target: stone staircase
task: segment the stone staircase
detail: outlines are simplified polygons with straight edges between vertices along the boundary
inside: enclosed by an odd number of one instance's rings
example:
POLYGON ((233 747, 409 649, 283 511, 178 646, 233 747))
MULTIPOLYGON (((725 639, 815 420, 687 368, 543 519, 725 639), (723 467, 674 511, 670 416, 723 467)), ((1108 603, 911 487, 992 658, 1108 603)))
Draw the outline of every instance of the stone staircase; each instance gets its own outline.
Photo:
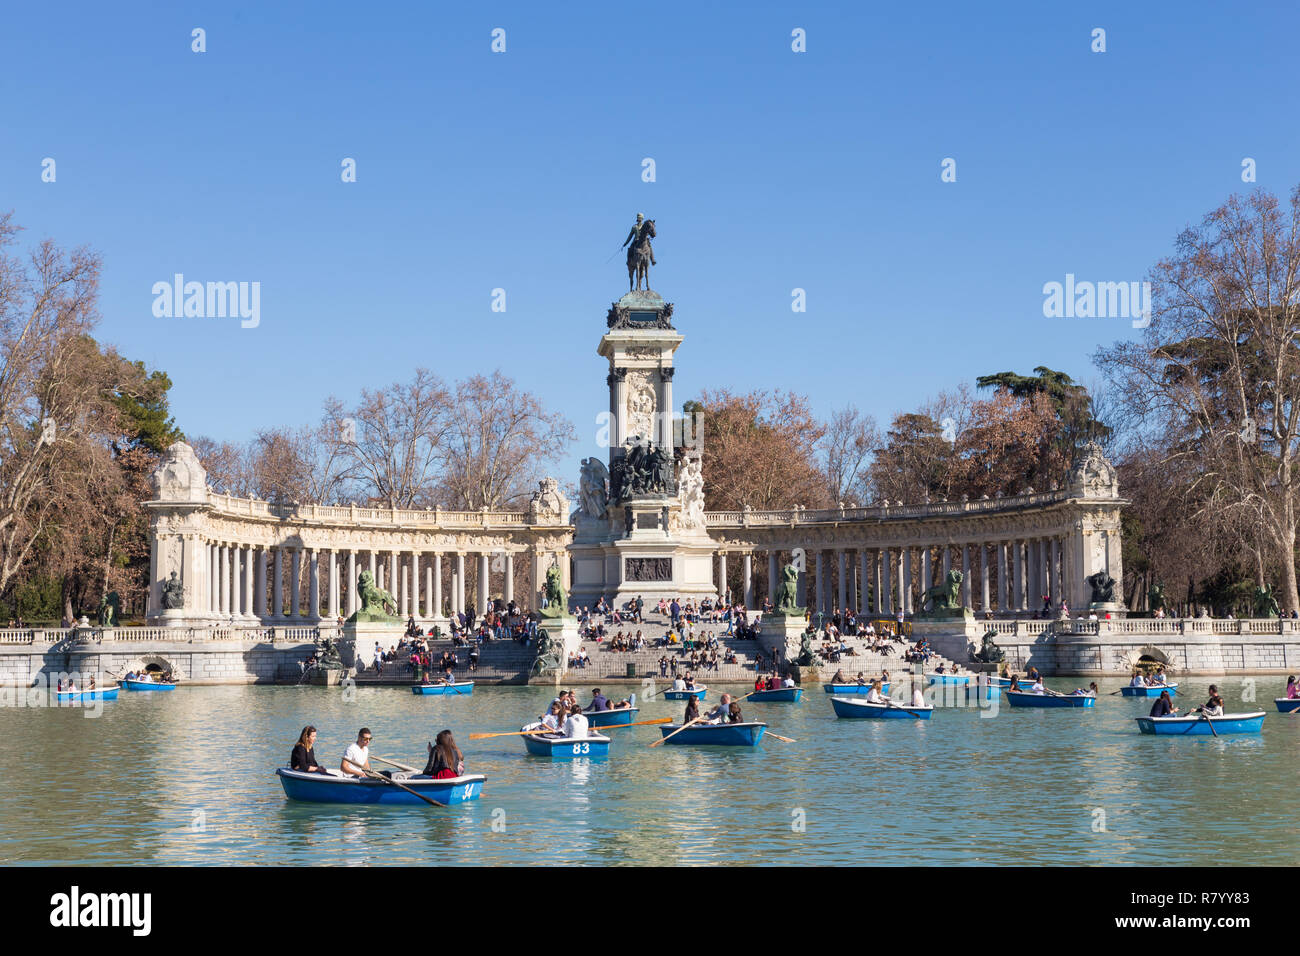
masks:
MULTIPOLYGON (((472 672, 469 665, 469 646, 454 647, 450 638, 427 641, 437 677, 436 665, 444 651, 454 652, 459 663, 453 674, 458 681, 471 680, 488 684, 504 683, 511 684, 525 683, 535 655, 534 646, 520 644, 512 640, 491 640, 479 645, 479 658, 477 670, 472 672)), ((404 649, 397 660, 384 663, 381 675, 369 668, 357 674, 355 678, 358 684, 411 684, 417 681, 409 662, 410 652, 404 649)))

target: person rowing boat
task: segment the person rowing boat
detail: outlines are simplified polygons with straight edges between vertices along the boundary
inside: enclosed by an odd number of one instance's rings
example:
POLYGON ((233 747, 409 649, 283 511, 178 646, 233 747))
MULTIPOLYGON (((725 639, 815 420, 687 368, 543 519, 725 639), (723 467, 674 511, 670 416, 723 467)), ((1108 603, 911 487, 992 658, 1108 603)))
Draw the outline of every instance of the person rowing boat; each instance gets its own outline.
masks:
POLYGON ((1076 688, 1071 694, 1071 696, 1081 696, 1098 697, 1098 686, 1095 681, 1090 683, 1088 689, 1076 688))
POLYGON ((1034 680, 1029 689, 1029 693, 1040 695, 1045 694, 1045 688, 1043 684, 1041 676, 1035 676, 1034 680))
POLYGON ((882 689, 882 682, 878 679, 872 682, 872 683, 866 699, 867 703, 871 703, 882 704, 886 702, 882 689))
POLYGON ((359 730, 357 740, 347 748, 341 762, 340 769, 345 775, 355 777, 368 777, 372 772, 369 762, 369 745, 373 738, 369 729, 364 727, 359 730))
POLYGON ((710 711, 705 715, 704 722, 715 724, 721 724, 729 722, 731 717, 731 706, 732 699, 729 694, 723 693, 718 704, 710 711))
POLYGON ((1211 684, 1209 688, 1210 696, 1206 703, 1196 708, 1195 712, 1200 713, 1207 717, 1221 717, 1224 713, 1224 700, 1218 693, 1216 685, 1211 684))

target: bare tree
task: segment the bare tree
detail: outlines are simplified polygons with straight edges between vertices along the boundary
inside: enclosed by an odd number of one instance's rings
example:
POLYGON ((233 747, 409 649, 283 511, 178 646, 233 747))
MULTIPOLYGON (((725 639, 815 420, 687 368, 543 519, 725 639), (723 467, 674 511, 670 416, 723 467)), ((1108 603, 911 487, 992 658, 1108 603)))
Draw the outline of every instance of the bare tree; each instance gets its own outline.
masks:
MULTIPOLYGON (((1295 572, 1297 460, 1300 449, 1300 349, 1300 187, 1284 209, 1274 196, 1260 190, 1244 198, 1235 196, 1178 237, 1174 255, 1158 263, 1152 271, 1152 319, 1140 342, 1123 342, 1100 350, 1095 358, 1123 395, 1130 423, 1177 467, 1191 462, 1197 477, 1187 490, 1200 515, 1224 519, 1237 511, 1245 524, 1259 528, 1263 544, 1282 577, 1282 600, 1289 609, 1300 607, 1295 572)), ((1257 583, 1264 584, 1265 561, 1257 561, 1257 583)))
POLYGON ((497 370, 489 377, 475 375, 457 384, 447 439, 447 462, 442 488, 448 506, 463 509, 521 507, 535 488, 547 466, 555 462, 577 438, 573 425, 560 414, 548 412, 536 396, 519 390, 514 381, 497 370))
POLYGON ((827 479, 828 493, 833 501, 842 502, 851 497, 865 503, 869 495, 867 484, 867 469, 876 449, 880 446, 882 437, 879 427, 872 416, 863 414, 852 404, 843 409, 833 412, 823 437, 822 460, 827 479))
POLYGON ((407 508, 434 501, 439 479, 439 465, 445 452, 444 443, 451 424, 449 420, 450 393, 441 380, 426 369, 418 369, 414 380, 408 384, 397 383, 377 391, 363 390, 361 402, 346 418, 350 420, 337 438, 346 463, 342 477, 369 487, 372 501, 394 508, 407 508))

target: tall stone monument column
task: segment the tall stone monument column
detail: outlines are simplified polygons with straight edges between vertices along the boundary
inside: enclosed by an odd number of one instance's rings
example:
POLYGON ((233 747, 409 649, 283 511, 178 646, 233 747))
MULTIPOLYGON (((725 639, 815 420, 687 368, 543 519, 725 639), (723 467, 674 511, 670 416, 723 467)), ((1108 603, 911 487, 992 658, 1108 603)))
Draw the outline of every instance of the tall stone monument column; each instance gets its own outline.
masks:
POLYGON ((684 337, 673 326, 673 306, 652 290, 629 292, 611 305, 597 353, 607 360, 608 419, 600 434, 608 440, 597 456, 583 460, 579 507, 573 514, 574 538, 569 550, 572 562, 571 600, 577 605, 594 605, 602 595, 620 605, 641 596, 648 605, 663 597, 712 597, 725 592, 725 580, 714 583, 713 556, 716 546, 705 528, 703 482, 697 433, 675 427, 672 384, 675 354, 684 337))

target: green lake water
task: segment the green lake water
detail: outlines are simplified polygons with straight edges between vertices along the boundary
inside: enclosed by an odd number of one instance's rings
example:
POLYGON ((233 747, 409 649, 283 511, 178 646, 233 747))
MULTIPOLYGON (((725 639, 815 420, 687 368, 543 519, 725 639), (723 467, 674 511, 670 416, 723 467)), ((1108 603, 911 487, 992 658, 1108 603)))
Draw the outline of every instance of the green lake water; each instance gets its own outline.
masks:
MULTIPOLYGON (((800 704, 744 704, 745 715, 798 742, 765 741, 760 748, 647 747, 661 735, 656 726, 616 730, 609 760, 558 763, 527 755, 519 738, 469 741, 470 732, 514 730, 549 704, 554 691, 538 687, 478 687, 472 697, 416 697, 406 687, 357 688, 349 701, 339 687, 182 687, 171 693, 122 693, 93 719, 81 707, 0 707, 0 738, 6 742, 0 801, 0 862, 7 864, 169 865, 272 864, 352 865, 437 864, 1035 864, 1292 865, 1300 854, 1300 830, 1294 812, 1300 720, 1277 713, 1271 698, 1282 695, 1284 678, 1255 677, 1256 702, 1241 702, 1250 685, 1235 677, 1216 680, 1232 711, 1267 710, 1262 735, 1180 738, 1140 736, 1132 717, 1146 713, 1152 701, 1104 695, 1121 685, 1108 680, 1095 710, 1000 710, 987 718, 974 706, 938 708, 932 720, 837 720, 820 686, 809 686, 800 704), (423 766, 426 740, 450 727, 466 755, 467 772, 487 774, 481 799, 445 809, 308 804, 287 801, 273 769, 285 764, 302 725, 318 726, 317 754, 332 767, 363 724, 376 735, 372 753, 423 766)), ((640 700, 639 719, 681 715, 683 703, 640 700)), ((1203 702, 1210 679, 1181 683, 1179 706, 1203 702)), ((1052 680, 1051 687, 1071 690, 1079 681, 1052 680)))

